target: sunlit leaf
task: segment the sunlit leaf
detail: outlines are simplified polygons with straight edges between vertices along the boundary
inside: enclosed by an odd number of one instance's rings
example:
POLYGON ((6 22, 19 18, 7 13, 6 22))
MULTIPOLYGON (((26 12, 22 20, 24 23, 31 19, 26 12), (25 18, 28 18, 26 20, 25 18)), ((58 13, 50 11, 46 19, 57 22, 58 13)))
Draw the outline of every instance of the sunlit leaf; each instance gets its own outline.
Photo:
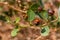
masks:
POLYGON ((43 28, 42 26, 41 36, 48 36, 50 31, 48 26, 44 26, 43 28))
POLYGON ((20 17, 17 17, 14 22, 14 23, 18 23, 20 21, 20 17))
POLYGON ((18 31, 20 30, 16 29, 13 29, 11 33, 12 38, 13 37, 16 36, 18 31))
POLYGON ((18 30, 19 25, 15 25, 17 26, 12 30, 11 35, 13 37, 15 37, 17 34, 19 30, 19 28, 18 30))
POLYGON ((27 12, 28 17, 28 21, 30 21, 34 20, 35 16, 34 10, 33 12, 30 8, 27 12))

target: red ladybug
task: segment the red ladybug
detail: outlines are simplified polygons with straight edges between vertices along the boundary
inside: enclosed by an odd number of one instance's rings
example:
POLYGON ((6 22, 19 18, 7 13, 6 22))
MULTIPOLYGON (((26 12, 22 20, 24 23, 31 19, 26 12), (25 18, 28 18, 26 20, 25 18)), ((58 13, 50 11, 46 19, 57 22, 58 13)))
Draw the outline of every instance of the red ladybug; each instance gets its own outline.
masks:
POLYGON ((32 22, 36 25, 39 25, 41 21, 41 20, 37 18, 32 22))

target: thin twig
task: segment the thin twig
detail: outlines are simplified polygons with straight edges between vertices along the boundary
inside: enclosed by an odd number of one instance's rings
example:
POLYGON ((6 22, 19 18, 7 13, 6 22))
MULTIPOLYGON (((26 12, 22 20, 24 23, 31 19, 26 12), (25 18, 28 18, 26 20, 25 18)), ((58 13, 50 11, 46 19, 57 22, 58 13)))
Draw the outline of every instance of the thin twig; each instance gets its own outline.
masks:
POLYGON ((4 5, 8 6, 8 7, 20 12, 25 13, 27 13, 27 11, 20 10, 19 8, 15 8, 14 6, 7 4, 4 3, 6 2, 0 2, 1 5, 2 3, 2 7, 4 5))
POLYGON ((35 39, 36 40, 38 40, 42 37, 40 36, 35 39))

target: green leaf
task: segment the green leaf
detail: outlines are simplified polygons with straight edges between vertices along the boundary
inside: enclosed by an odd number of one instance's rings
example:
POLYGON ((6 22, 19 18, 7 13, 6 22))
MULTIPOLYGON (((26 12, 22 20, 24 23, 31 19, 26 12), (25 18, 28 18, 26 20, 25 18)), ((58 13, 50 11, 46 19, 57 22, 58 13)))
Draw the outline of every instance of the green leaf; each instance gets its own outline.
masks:
POLYGON ((16 36, 18 31, 20 30, 16 29, 13 29, 11 33, 12 38, 13 37, 16 36))
POLYGON ((32 9, 34 11, 38 9, 39 5, 37 3, 32 5, 31 5, 30 9, 32 9))
POLYGON ((44 26, 43 28, 42 26, 41 36, 48 36, 50 31, 48 26, 44 26))
POLYGON ((34 20, 35 16, 34 10, 33 12, 30 8, 27 12, 28 17, 28 21, 30 21, 34 20))
POLYGON ((39 13, 41 18, 47 21, 48 21, 48 12, 44 10, 45 11, 43 11, 39 13))
POLYGON ((20 28, 19 24, 15 24, 16 27, 12 30, 11 35, 13 37, 15 37, 17 35, 18 31, 20 31, 21 28, 20 28))
POLYGON ((21 18, 17 17, 14 22, 15 23, 17 23, 21 20, 19 19, 21 18))

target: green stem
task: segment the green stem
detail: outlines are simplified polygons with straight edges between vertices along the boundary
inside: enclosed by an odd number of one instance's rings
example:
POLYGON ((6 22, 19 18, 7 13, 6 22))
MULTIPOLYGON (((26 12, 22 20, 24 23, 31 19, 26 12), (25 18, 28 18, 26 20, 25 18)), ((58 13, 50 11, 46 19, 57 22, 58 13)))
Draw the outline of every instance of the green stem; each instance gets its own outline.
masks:
POLYGON ((38 0, 39 4, 43 9, 44 7, 42 0, 38 0))

